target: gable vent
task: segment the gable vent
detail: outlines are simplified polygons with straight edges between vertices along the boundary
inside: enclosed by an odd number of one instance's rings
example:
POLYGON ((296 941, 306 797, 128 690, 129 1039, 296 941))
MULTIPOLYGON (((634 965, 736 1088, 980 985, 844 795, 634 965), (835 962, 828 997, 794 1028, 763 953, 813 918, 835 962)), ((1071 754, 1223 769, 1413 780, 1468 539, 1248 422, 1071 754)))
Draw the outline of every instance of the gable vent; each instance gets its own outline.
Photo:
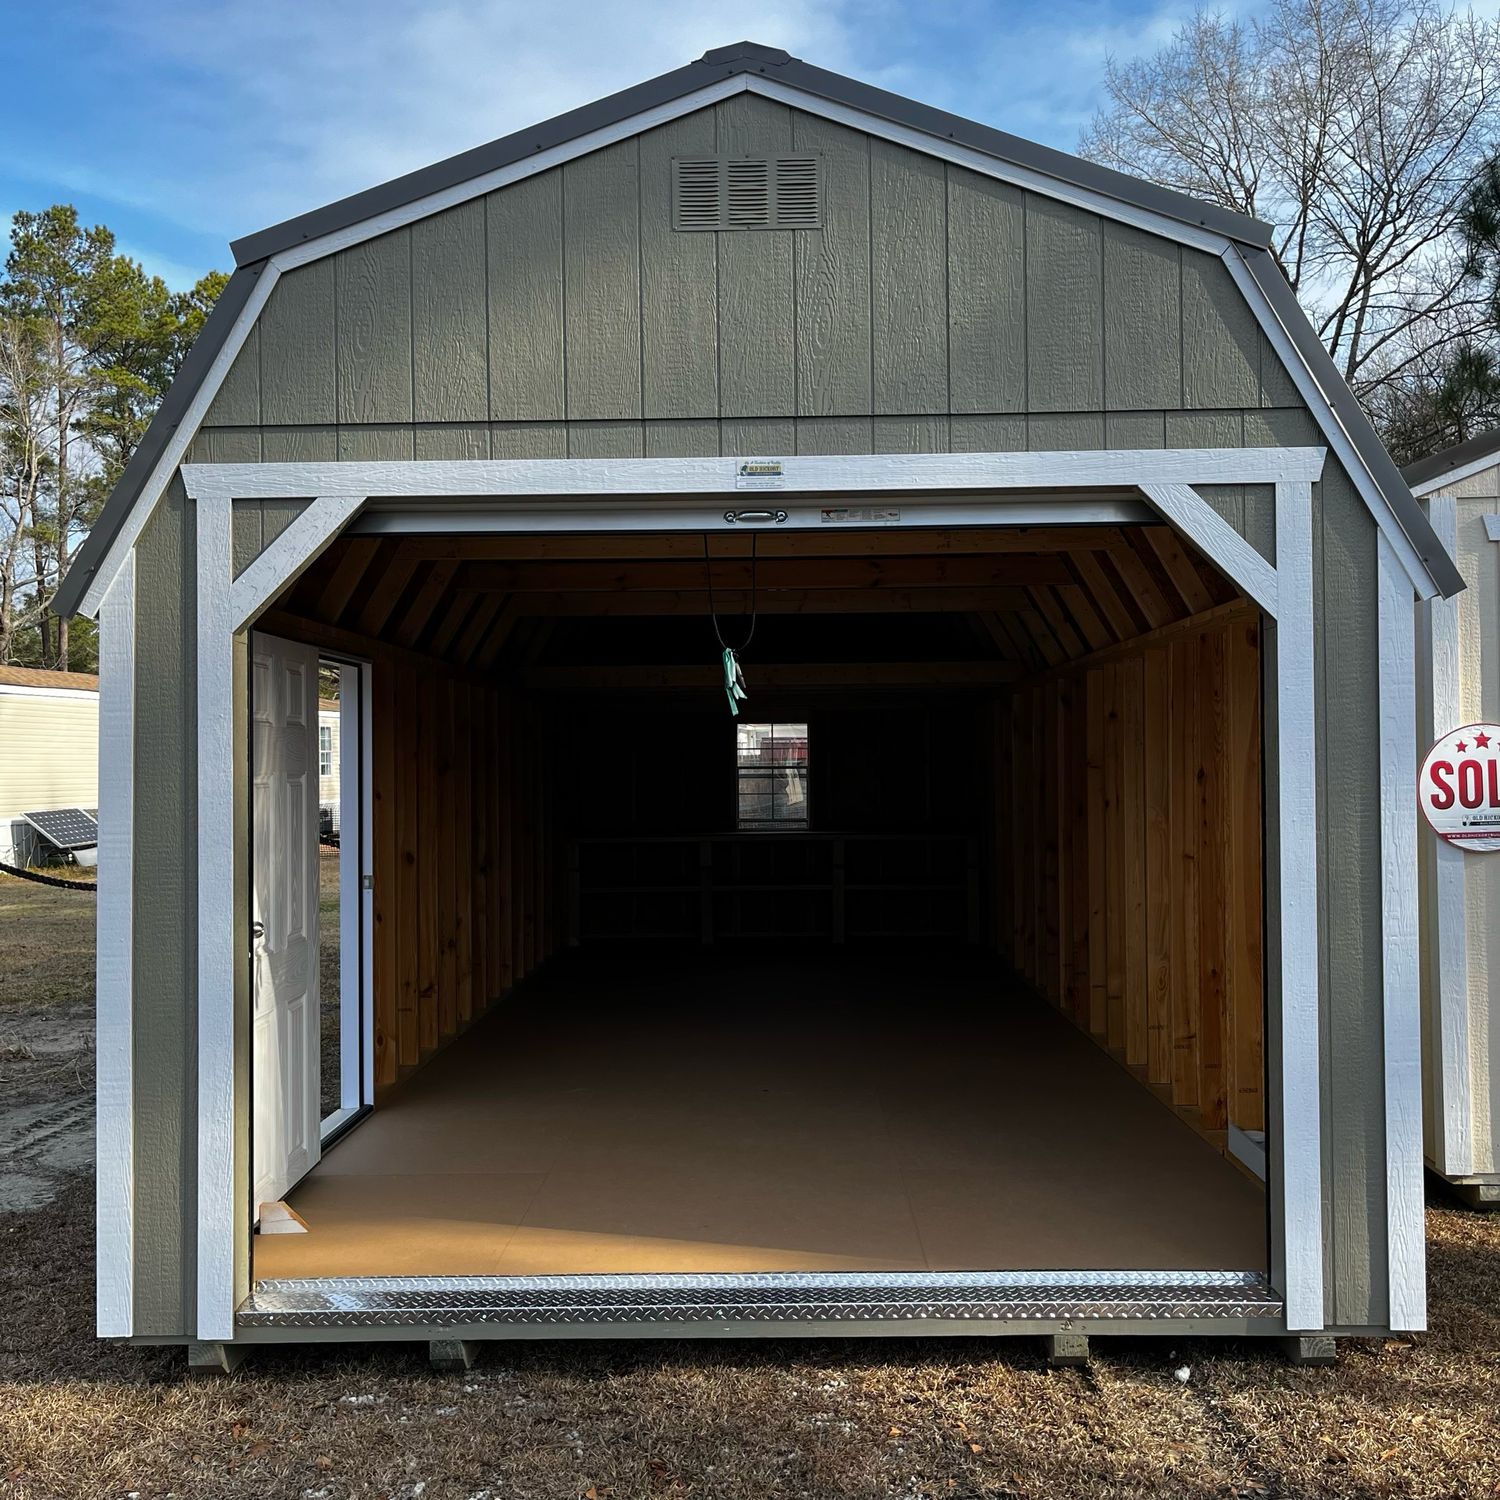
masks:
POLYGON ((679 230, 820 229, 822 157, 813 153, 793 156, 676 158, 673 162, 673 227, 679 230))

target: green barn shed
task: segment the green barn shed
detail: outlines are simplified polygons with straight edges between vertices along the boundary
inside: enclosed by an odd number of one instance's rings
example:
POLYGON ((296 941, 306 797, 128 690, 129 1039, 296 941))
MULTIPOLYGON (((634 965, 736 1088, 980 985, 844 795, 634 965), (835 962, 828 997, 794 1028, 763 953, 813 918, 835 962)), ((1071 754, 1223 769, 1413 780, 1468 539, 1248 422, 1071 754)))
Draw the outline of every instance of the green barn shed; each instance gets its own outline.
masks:
POLYGON ((1066 1360, 1100 1332, 1277 1336, 1306 1358, 1349 1336, 1424 1326, 1413 606, 1463 582, 1296 306, 1257 223, 743 42, 589 106, 236 242, 236 272, 59 596, 102 622, 98 1329, 102 1336, 187 1344, 209 1365, 267 1341, 418 1338, 455 1360, 484 1338, 1031 1333, 1066 1360), (320 703, 338 718, 339 829, 319 817, 320 703), (735 650, 749 697, 725 696, 735 650))

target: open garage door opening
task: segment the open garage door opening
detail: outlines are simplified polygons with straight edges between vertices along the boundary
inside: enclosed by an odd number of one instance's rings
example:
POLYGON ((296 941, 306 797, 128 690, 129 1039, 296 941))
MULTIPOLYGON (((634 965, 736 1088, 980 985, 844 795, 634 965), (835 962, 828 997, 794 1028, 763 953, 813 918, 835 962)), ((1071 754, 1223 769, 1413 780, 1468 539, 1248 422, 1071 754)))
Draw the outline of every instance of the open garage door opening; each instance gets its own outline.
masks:
POLYGON ((1015 1271, 1266 1272, 1260 614, 1225 577, 1165 524, 779 531, 770 526, 622 535, 343 536, 260 619, 256 631, 370 663, 370 1065, 375 1107, 286 1194, 306 1232, 255 1236, 255 1279, 673 1273, 1015 1271), (748 695, 731 715, 722 646, 738 646, 748 695))

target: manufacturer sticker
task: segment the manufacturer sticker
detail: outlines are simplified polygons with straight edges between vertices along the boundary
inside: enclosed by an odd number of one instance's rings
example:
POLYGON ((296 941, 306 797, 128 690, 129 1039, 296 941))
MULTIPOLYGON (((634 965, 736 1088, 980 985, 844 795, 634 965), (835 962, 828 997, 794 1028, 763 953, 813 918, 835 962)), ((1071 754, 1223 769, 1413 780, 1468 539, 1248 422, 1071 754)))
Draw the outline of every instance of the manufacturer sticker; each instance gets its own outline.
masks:
POLYGON ((786 487, 783 460, 759 459, 744 459, 737 464, 735 475, 735 487, 740 490, 779 490, 786 487))
POLYGON ((1440 838, 1470 851, 1500 851, 1500 725, 1480 723, 1467 725, 1449 732, 1436 742, 1422 765, 1418 787, 1419 801, 1427 821, 1440 838))

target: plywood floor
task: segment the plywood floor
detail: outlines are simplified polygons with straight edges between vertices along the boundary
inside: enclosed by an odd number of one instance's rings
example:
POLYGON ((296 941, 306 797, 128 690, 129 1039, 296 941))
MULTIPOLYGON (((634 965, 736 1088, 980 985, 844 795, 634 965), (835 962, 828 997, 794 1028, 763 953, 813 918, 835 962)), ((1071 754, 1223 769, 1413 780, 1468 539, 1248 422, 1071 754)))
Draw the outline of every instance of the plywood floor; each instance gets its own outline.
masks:
POLYGON ((257 1277, 830 1269, 1264 1269, 1264 1194, 1084 1037, 1038 1001, 1011 991, 984 959, 870 958, 565 959, 427 1065, 330 1153, 289 1199, 311 1227, 308 1234, 256 1237, 257 1277))

